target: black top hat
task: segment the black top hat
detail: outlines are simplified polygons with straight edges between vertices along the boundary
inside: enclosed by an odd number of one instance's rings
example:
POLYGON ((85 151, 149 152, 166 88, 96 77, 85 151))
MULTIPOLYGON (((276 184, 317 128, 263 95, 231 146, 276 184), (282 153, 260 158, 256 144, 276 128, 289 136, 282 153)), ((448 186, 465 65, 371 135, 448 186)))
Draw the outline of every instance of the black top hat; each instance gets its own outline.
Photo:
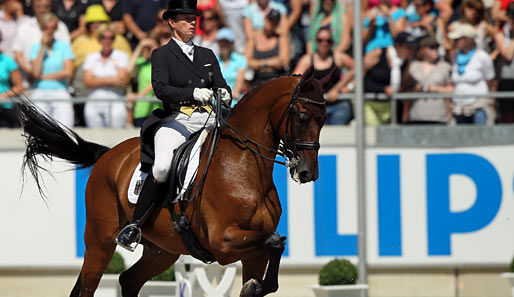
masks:
POLYGON ((162 17, 165 21, 166 20, 177 14, 189 14, 200 15, 196 8, 197 4, 197 0, 169 0, 168 3, 168 9, 163 13, 162 17))

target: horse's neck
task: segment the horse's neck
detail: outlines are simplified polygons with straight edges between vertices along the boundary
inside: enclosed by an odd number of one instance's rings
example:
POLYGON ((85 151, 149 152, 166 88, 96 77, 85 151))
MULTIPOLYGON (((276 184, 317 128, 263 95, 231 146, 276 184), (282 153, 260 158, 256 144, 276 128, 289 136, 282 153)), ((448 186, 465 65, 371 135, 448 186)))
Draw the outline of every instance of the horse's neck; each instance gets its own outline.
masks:
MULTIPOLYGON (((272 152, 252 144, 247 141, 243 144, 239 141, 246 137, 267 148, 277 150, 279 142, 275 135, 277 127, 273 127, 272 118, 272 111, 281 114, 286 110, 277 110, 278 106, 287 106, 288 99, 290 99, 295 84, 297 80, 291 77, 282 77, 265 84, 254 91, 255 93, 246 96, 252 96, 240 102, 241 106, 238 106, 233 112, 228 120, 229 124, 239 131, 243 136, 238 136, 226 129, 226 134, 231 136, 232 141, 230 145, 234 144, 240 148, 244 146, 245 144, 257 150, 263 155, 270 159, 274 159, 276 155, 272 152)), ((249 164, 246 164, 249 170, 254 170, 256 166, 262 176, 271 179, 271 173, 273 169, 273 162, 257 157, 252 157, 247 159, 249 164)), ((252 156, 253 152, 248 149, 237 149, 237 154, 245 154, 252 156)))
MULTIPOLYGON (((275 139, 274 130, 279 127, 273 127, 271 120, 271 114, 275 109, 277 105, 287 106, 287 104, 279 104, 281 100, 289 101, 298 79, 293 77, 281 77, 257 87, 249 97, 239 103, 241 105, 234 110, 229 119, 229 123, 244 135, 267 147, 277 149, 279 140, 275 139)), ((282 115, 283 111, 277 111, 282 115)))

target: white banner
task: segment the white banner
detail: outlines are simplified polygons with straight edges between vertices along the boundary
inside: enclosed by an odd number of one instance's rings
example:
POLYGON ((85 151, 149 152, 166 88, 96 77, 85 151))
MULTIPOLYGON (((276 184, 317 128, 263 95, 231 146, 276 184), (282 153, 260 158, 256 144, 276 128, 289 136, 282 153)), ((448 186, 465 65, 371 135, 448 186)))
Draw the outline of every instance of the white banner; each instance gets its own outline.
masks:
MULTIPOLYGON (((509 263, 514 252, 514 146, 485 147, 445 149, 390 149, 372 148, 367 151, 367 257, 369 266, 407 266, 418 265, 430 267, 445 265, 453 266, 474 265, 495 266, 509 263)), ((23 152, 1 152, 0 157, 4 169, 0 174, 3 186, 2 205, 0 209, 0 223, 3 229, 2 245, 0 245, 0 267, 73 267, 81 265, 84 246, 82 238, 84 223, 83 188, 87 179, 87 172, 65 171, 73 167, 60 162, 52 163, 50 170, 54 173, 55 180, 45 175, 44 179, 49 200, 47 204, 39 197, 33 181, 28 177, 21 197, 21 178, 19 174, 23 152)), ((356 154, 354 148, 326 147, 319 152, 320 177, 317 182, 303 185, 294 184, 284 166, 275 166, 275 180, 284 208, 278 232, 288 236, 284 265, 319 265, 335 257, 354 258, 357 254, 356 154)))

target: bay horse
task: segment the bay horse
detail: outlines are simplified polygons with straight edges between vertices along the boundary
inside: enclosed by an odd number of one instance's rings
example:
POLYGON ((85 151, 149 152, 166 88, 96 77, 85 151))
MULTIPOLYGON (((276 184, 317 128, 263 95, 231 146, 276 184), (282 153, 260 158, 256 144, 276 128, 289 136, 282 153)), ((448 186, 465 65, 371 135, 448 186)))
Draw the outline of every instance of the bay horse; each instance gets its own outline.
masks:
MULTIPOLYGON (((290 174, 295 180, 304 183, 316 180, 318 176, 318 161, 319 135, 326 118, 325 102, 323 98, 324 89, 335 76, 335 71, 325 78, 314 79, 312 67, 302 76, 284 76, 273 79, 254 89, 244 96, 232 112, 225 125, 221 126, 221 137, 206 174, 202 189, 198 196, 187 205, 185 213, 200 244, 214 255, 219 264, 226 265, 241 260, 243 286, 240 297, 263 296, 278 291, 278 274, 280 259, 284 250, 285 240, 275 233, 281 214, 281 206, 272 177, 274 162, 279 145, 297 162, 290 169, 290 174)), ((41 169, 37 156, 51 160, 54 156, 84 167, 93 166, 85 192, 86 214, 86 223, 84 238, 86 248, 82 268, 70 297, 92 297, 116 247, 114 240, 119 231, 131 218, 134 207, 128 202, 127 193, 132 173, 140 161, 140 141, 138 137, 127 140, 110 149, 104 146, 84 140, 74 132, 51 119, 29 102, 19 99, 16 105, 22 122, 27 149, 24 158, 24 168, 28 167, 36 180, 41 169)), ((173 265, 180 255, 189 253, 173 227, 173 222, 167 209, 159 208, 154 210, 142 230, 143 255, 134 265, 121 274, 119 279, 123 297, 136 297, 144 283, 173 265)), ((202 158, 198 172, 202 172, 206 166, 206 158, 202 158)), ((206 154, 206 142, 203 146, 201 154, 206 154)), ((199 173, 194 183, 199 183, 199 173)))

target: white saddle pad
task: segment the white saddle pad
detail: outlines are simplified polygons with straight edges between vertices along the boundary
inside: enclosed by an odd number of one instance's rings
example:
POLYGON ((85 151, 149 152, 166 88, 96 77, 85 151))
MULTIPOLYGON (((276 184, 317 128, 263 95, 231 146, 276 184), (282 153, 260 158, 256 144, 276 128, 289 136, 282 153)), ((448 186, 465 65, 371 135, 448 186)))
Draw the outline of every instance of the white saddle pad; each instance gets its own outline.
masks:
MULTIPOLYGON (((208 134, 208 132, 205 128, 198 139, 194 145, 189 158, 189 162, 184 181, 183 186, 181 190, 179 195, 174 199, 174 202, 187 191, 187 189, 190 183, 196 176, 197 171, 199 164, 201 148, 208 134)), ((140 171, 141 164, 138 164, 134 171, 129 185, 128 192, 128 199, 131 204, 136 204, 144 182, 148 174, 140 171)))

